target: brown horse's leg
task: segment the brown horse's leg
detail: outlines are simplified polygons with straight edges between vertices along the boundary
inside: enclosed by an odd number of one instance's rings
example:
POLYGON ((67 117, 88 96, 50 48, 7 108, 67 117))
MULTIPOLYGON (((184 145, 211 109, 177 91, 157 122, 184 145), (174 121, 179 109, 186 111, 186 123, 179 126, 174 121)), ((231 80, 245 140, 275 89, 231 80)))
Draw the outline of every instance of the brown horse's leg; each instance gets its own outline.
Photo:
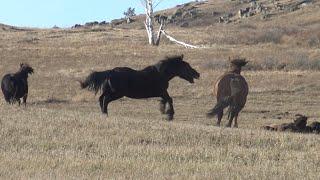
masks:
POLYGON ((218 118, 216 125, 216 126, 220 126, 223 115, 223 110, 217 113, 217 120, 218 118))
MULTIPOLYGON (((234 110, 235 109, 230 109, 229 120, 226 126, 227 127, 231 127, 232 123, 233 120, 236 114, 234 110)), ((232 108, 231 106, 230 108, 232 108)))
POLYGON ((234 124, 233 128, 234 126, 234 128, 238 128, 238 124, 237 120, 238 118, 238 114, 235 115, 234 124))
POLYGON ((161 113, 164 114, 165 114, 166 104, 167 103, 166 100, 162 99, 160 101, 160 108, 159 108, 161 113))

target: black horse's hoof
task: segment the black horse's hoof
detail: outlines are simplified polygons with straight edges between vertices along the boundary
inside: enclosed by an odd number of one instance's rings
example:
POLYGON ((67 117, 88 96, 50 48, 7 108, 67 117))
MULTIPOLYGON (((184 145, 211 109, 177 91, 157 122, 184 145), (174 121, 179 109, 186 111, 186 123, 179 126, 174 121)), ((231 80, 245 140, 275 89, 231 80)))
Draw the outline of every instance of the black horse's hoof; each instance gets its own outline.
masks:
POLYGON ((103 114, 108 116, 108 113, 104 111, 102 111, 102 115, 103 114))
POLYGON ((173 115, 168 115, 166 118, 167 121, 172 121, 173 119, 173 115))

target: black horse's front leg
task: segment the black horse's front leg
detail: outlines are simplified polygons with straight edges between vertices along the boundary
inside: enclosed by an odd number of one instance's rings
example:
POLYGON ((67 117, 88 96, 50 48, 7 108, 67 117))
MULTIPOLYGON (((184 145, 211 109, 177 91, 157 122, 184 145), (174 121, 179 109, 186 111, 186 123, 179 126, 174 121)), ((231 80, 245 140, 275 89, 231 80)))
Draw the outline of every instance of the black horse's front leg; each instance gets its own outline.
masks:
POLYGON ((107 114, 104 101, 105 96, 103 93, 99 98, 99 102, 102 113, 103 113, 107 114))
POLYGON ((167 91, 163 94, 162 98, 167 102, 168 102, 169 107, 167 111, 166 112, 167 116, 167 120, 169 121, 173 120, 174 114, 175 113, 174 110, 173 105, 173 101, 171 97, 169 95, 167 91))
POLYGON ((160 107, 159 108, 161 113, 163 114, 167 113, 165 112, 166 108, 166 105, 167 101, 166 100, 162 98, 160 101, 160 107))

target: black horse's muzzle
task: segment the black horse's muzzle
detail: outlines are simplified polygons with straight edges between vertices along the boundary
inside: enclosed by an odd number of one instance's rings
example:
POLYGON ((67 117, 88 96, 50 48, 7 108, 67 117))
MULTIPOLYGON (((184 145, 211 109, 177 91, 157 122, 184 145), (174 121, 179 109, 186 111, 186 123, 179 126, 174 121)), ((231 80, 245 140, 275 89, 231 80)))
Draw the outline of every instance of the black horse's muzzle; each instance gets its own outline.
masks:
POLYGON ((199 79, 200 77, 200 73, 199 73, 195 70, 193 68, 189 75, 188 81, 191 83, 194 83, 194 79, 199 79))

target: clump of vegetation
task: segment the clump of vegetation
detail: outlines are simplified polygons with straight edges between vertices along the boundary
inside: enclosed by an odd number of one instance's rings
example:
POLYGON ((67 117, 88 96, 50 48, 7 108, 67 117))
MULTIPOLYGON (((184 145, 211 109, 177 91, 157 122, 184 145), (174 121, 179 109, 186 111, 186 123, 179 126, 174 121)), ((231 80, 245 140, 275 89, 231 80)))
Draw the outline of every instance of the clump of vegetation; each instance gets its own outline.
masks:
POLYGON ((126 19, 133 18, 131 17, 136 16, 135 9, 136 8, 132 8, 130 7, 126 10, 128 11, 126 11, 122 14, 124 15, 126 19))

